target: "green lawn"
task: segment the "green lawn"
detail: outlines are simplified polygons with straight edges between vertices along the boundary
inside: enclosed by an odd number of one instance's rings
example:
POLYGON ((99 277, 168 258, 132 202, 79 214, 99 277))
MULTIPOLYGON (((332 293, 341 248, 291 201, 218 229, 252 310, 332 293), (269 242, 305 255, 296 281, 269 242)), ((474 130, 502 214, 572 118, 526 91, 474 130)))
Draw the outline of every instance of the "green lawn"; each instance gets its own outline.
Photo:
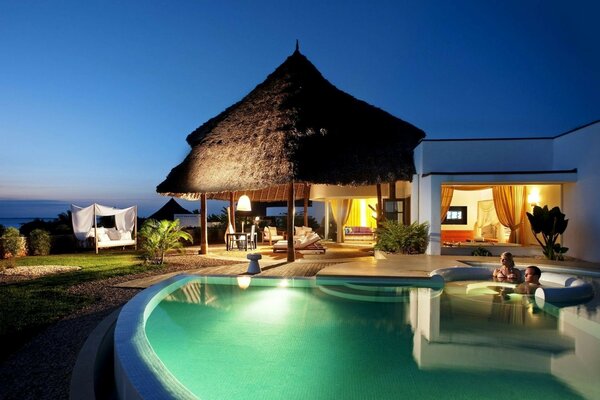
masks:
POLYGON ((79 308, 95 300, 90 296, 70 295, 67 290, 71 286, 84 282, 137 273, 158 267, 143 265, 139 252, 103 252, 98 255, 91 253, 61 255, 20 257, 16 259, 16 266, 41 265, 55 265, 78 266, 83 269, 77 271, 58 274, 12 284, 0 285, 0 359, 4 358, 7 354, 25 342, 42 329, 79 308))

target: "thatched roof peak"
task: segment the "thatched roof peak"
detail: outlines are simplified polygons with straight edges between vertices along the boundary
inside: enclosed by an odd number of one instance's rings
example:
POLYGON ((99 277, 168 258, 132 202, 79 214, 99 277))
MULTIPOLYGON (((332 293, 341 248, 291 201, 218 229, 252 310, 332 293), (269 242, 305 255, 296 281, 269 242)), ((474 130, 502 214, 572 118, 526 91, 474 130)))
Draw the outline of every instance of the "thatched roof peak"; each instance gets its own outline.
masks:
MULTIPOLYGON (((264 104, 265 101, 272 100, 268 103, 291 109, 287 111, 297 113, 296 104, 307 91, 313 89, 312 85, 325 83, 335 90, 335 87, 326 81, 314 65, 296 48, 293 54, 288 57, 278 68, 267 77, 265 81, 258 85, 247 95, 239 101, 226 109, 215 117, 211 119, 189 134, 186 140, 192 146, 198 143, 219 124, 225 121, 231 114, 249 103, 253 106, 264 104)), ((275 110, 263 110, 271 112, 275 110)), ((256 110, 244 110, 248 111, 258 111, 256 110)))
POLYGON ((326 80, 312 63, 297 49, 279 67, 245 97, 199 127, 186 138, 192 149, 185 161, 172 170, 167 179, 157 187, 157 192, 178 195, 185 193, 235 191, 257 189, 292 182, 356 185, 412 179, 414 171, 412 150, 425 136, 422 130, 340 90, 326 80))
POLYGON ((168 202, 164 204, 161 208, 147 218, 151 219, 162 220, 164 219, 169 220, 174 220, 174 214, 191 214, 193 213, 183 207, 172 197, 168 202))

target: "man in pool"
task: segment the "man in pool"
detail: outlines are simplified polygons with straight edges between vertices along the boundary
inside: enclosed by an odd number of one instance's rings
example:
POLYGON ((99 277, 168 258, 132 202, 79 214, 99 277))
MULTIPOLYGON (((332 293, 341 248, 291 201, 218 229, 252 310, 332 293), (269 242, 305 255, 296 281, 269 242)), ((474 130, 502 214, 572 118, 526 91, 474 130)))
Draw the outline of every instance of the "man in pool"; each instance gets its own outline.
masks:
POLYGON ((521 274, 519 270, 515 266, 512 254, 509 252, 505 252, 501 254, 500 258, 502 266, 498 268, 493 271, 493 277, 495 281, 505 282, 503 281, 512 282, 519 282, 521 279, 521 274))
POLYGON ((516 293, 527 294, 533 294, 538 287, 541 287, 539 280, 541 276, 541 270, 536 266, 528 266, 525 271, 525 280, 522 284, 518 285, 515 289, 516 293))

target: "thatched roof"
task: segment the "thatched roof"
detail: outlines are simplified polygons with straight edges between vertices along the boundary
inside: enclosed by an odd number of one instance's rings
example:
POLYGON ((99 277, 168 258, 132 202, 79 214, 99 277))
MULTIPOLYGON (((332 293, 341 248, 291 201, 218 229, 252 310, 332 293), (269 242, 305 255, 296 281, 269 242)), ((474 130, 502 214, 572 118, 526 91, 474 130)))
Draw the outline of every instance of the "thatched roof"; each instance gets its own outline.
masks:
POLYGON ((198 128, 186 138, 192 149, 183 162, 172 170, 165 181, 156 188, 159 193, 190 198, 201 192, 210 193, 253 190, 295 182, 349 185, 365 185, 400 180, 411 180, 414 173, 413 150, 425 135, 422 130, 340 90, 327 81, 307 58, 296 50, 289 58, 244 98, 198 128))
POLYGON ((171 198, 168 202, 164 204, 161 208, 150 216, 148 218, 152 219, 161 220, 174 220, 174 214, 191 214, 193 213, 183 207, 178 203, 177 203, 175 199, 171 198))
MULTIPOLYGON (((235 192, 235 199, 244 194, 248 196, 252 203, 259 202, 270 202, 283 201, 287 200, 288 188, 288 184, 276 185, 260 189, 250 190, 244 190, 235 192)), ((294 186, 295 199, 299 200, 310 195, 310 185, 306 185, 302 183, 296 183, 294 186)), ((230 193, 228 190, 227 192, 213 192, 207 194, 207 199, 228 201, 230 193)), ((196 200, 200 199, 200 193, 186 193, 184 194, 180 194, 180 197, 190 200, 196 200)))

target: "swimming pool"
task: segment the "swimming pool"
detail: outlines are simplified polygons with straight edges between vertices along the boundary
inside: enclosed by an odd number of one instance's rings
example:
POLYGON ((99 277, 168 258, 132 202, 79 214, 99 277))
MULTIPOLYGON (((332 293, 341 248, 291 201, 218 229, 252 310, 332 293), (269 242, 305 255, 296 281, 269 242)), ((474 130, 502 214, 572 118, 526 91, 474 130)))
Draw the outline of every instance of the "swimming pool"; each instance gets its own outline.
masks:
POLYGON ((600 398, 600 387, 597 374, 600 369, 600 334, 597 299, 578 306, 559 308, 548 305, 540 309, 526 296, 507 294, 492 284, 473 286, 473 282, 451 282, 442 289, 358 283, 331 279, 242 279, 218 277, 186 277, 172 280, 143 292, 125 307, 117 324, 115 340, 119 393, 141 398, 276 399, 455 398, 459 399, 520 397, 535 398, 600 398))

